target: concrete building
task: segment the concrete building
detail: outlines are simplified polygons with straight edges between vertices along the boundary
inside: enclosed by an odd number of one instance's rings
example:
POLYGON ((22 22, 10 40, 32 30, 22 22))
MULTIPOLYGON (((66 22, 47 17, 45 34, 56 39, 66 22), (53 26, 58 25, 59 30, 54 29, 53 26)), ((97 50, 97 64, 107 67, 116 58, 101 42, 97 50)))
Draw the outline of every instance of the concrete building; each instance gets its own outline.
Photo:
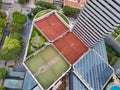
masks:
POLYGON ((109 1, 107 0, 103 1, 105 0, 100 1, 102 0, 93 1, 95 0, 88 0, 87 3, 83 9, 80 15, 79 14, 78 20, 75 26, 72 31, 89 47, 92 47, 99 41, 103 38, 104 38, 110 34, 114 29, 120 25, 120 1, 118 0, 109 0, 109 1))

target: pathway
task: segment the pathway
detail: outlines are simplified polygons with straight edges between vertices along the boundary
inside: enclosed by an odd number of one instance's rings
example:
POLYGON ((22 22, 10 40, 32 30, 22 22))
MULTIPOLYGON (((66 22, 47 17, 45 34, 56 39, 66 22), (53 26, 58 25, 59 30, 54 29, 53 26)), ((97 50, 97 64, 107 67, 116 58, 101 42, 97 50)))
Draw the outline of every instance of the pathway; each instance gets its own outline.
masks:
POLYGON ((28 3, 23 6, 27 7, 34 8, 36 7, 34 4, 34 0, 29 0, 29 3, 28 3))
POLYGON ((4 43, 4 41, 7 35, 8 36, 9 35, 8 26, 8 22, 6 26, 4 29, 2 38, 0 42, 0 49, 1 49, 4 43))
POLYGON ((19 68, 23 69, 23 63, 22 65, 24 58, 25 54, 27 47, 26 49, 28 42, 29 44, 29 37, 31 29, 32 23, 33 22, 29 19, 28 19, 26 24, 24 25, 25 29, 25 31, 24 29, 22 33, 23 39, 23 44, 24 42, 23 50, 20 56, 19 57, 18 61, 17 59, 16 62, 15 67, 21 69, 19 68))

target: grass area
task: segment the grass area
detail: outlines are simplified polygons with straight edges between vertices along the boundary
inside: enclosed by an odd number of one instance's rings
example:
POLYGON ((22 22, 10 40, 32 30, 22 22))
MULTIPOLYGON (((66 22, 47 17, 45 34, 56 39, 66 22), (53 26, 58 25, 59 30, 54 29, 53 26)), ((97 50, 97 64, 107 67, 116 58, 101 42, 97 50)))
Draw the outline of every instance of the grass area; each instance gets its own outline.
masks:
POLYGON ((120 43, 120 35, 116 40, 120 43))
POLYGON ((37 50, 43 47, 44 46, 46 41, 47 41, 43 35, 39 32, 37 28, 33 27, 33 28, 30 41, 29 40, 29 44, 27 56, 28 56, 33 53, 37 50))
POLYGON ((34 18, 35 19, 36 19, 52 11, 53 10, 47 9, 49 10, 44 10, 39 12, 34 18))
POLYGON ((114 30, 114 32, 111 33, 111 35, 114 39, 116 39, 116 41, 118 41, 120 43, 120 37, 118 37, 120 35, 120 26, 119 26, 114 30), (118 37, 118 38, 117 38, 118 37), (117 38, 117 39, 116 38, 117 38))
POLYGON ((33 56, 26 61, 25 62, 26 65, 32 73, 36 78, 38 81, 42 86, 45 90, 51 86, 49 85, 51 85, 65 72, 69 67, 69 66, 66 61, 65 61, 63 57, 61 57, 55 49, 51 46, 47 46, 46 48, 38 53, 34 56, 33 56), (37 75, 37 73, 39 70, 40 72, 37 75))
POLYGON ((111 34, 113 38, 116 38, 118 35, 114 32, 111 33, 111 34))
POLYGON ((111 66, 113 66, 117 60, 118 60, 119 56, 112 47, 111 47, 107 45, 106 46, 107 54, 108 57, 108 61, 111 66))
POLYGON ((60 17, 62 17, 64 21, 68 24, 70 24, 69 21, 65 15, 59 12, 56 13, 58 13, 60 17))

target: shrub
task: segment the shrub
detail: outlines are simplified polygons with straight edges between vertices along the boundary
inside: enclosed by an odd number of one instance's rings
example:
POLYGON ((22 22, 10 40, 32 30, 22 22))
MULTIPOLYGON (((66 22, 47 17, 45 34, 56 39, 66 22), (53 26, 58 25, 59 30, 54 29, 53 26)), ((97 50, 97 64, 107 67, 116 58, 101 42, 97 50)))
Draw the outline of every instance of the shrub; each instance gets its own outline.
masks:
POLYGON ((107 45, 106 46, 107 53, 108 59, 108 61, 111 66, 113 66, 117 60, 119 56, 114 50, 114 49, 107 45))
POLYGON ((29 2, 29 0, 19 0, 17 1, 21 4, 24 4, 29 2))
POLYGON ((63 9, 64 14, 68 16, 74 16, 79 14, 80 13, 80 9, 74 8, 67 6, 63 6, 62 11, 63 9))
POLYGON ((35 5, 43 7, 47 9, 56 9, 56 5, 46 2, 42 1, 38 1, 34 3, 36 4, 35 5))

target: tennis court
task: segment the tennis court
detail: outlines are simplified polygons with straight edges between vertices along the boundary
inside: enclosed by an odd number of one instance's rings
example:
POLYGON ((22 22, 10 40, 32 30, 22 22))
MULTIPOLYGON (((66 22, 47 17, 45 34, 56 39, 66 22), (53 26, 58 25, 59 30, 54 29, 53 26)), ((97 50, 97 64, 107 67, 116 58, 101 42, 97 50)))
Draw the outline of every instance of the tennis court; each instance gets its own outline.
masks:
POLYGON ((59 55, 59 53, 55 50, 53 46, 50 45, 48 46, 43 50, 38 53, 34 56, 33 56, 27 60, 25 62, 26 65, 33 75, 34 75, 37 80, 41 85, 44 89, 45 90, 49 88, 57 79, 69 69, 69 64, 65 61, 63 57, 59 55))
POLYGON ((65 36, 64 36, 53 43, 56 47, 67 59, 71 64, 73 64, 77 61, 79 57, 83 55, 84 53, 88 51, 88 47, 81 41, 80 42, 80 38, 79 40, 72 32, 67 33, 65 36))
POLYGON ((61 22, 57 16, 53 13, 48 16, 40 20, 35 22, 35 24, 39 29, 40 31, 44 33, 44 34, 48 39, 52 41, 53 40, 55 39, 62 34, 68 30, 68 27, 63 24, 63 22, 61 22))

